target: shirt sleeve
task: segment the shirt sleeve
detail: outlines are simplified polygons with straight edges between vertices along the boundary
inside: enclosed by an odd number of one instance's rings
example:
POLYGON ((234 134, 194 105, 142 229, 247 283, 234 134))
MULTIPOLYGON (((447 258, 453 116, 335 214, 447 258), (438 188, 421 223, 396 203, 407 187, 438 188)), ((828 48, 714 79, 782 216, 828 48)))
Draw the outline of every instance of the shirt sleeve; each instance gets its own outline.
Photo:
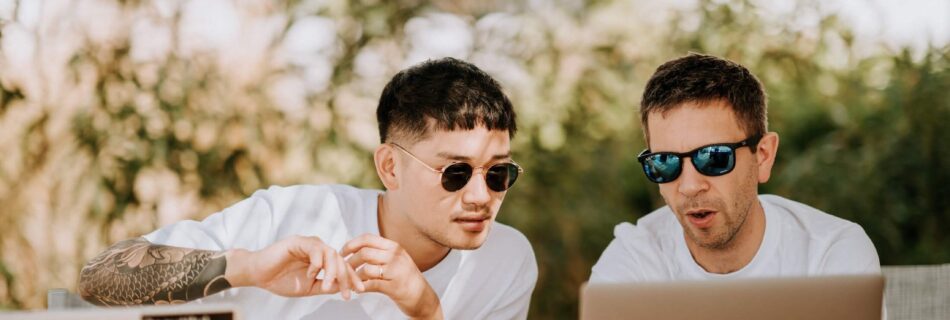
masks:
POLYGON ((274 217, 271 196, 267 190, 261 190, 256 192, 250 197, 208 217, 201 221, 189 220, 181 221, 165 226, 143 237, 152 243, 194 249, 218 251, 234 248, 240 248, 256 250, 266 246, 265 240, 270 232, 274 217))
POLYGON ((821 266, 822 274, 830 275, 843 274, 880 274, 880 264, 877 252, 873 244, 862 228, 858 224, 851 223, 840 235, 833 240, 823 258, 821 266))
POLYGON ((615 237, 609 244, 593 267, 589 282, 596 283, 638 282, 664 280, 667 274, 664 259, 656 239, 648 232, 630 223, 625 222, 618 225, 613 229, 615 237))
MULTIPOLYGON (((881 274, 879 258, 875 247, 863 229, 857 224, 851 223, 834 241, 830 246, 825 255, 821 267, 821 274, 828 275, 871 274, 881 274)), ((886 299, 882 303, 882 319, 886 320, 887 316, 886 299)))
POLYGON ((531 296, 536 284, 538 273, 538 269, 535 257, 533 251, 529 245, 526 253, 516 274, 521 276, 515 277, 513 283, 506 291, 503 299, 499 301, 497 307, 488 314, 487 319, 526 319, 528 314, 530 304, 531 296))

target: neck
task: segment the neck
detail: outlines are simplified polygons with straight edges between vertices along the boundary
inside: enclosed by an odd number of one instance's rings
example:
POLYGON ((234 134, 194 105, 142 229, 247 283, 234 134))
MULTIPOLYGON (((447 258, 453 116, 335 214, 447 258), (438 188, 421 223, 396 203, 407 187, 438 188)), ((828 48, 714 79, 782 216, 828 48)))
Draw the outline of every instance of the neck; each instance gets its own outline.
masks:
POLYGON ((379 194, 377 213, 379 231, 382 237, 396 242, 406 251, 415 263, 420 271, 425 271, 435 266, 449 253, 450 249, 434 241, 427 236, 415 225, 410 221, 405 213, 394 210, 392 203, 388 197, 389 193, 379 194))
POLYGON ((708 272, 720 274, 732 273, 741 269, 750 263, 757 253, 765 234, 765 221, 764 210, 757 198, 753 203, 747 218, 731 241, 724 248, 708 248, 697 245, 687 237, 686 244, 695 261, 708 272))

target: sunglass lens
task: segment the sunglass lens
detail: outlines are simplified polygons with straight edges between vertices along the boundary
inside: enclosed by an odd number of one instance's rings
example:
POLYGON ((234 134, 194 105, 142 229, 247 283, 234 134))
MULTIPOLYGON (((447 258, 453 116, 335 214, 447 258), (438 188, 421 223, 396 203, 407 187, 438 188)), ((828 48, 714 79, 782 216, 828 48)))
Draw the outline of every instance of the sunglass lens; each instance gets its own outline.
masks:
POLYGON ((727 174, 734 168, 735 162, 735 152, 731 147, 725 146, 710 146, 698 150, 692 157, 692 161, 696 169, 700 172, 708 176, 717 176, 727 174))
POLYGON ((443 169, 441 180, 443 188, 449 192, 453 192, 462 189, 467 183, 471 177, 474 169, 468 164, 464 163, 457 163, 448 166, 443 169))
POLYGON ((485 175, 486 183, 490 189, 497 192, 501 192, 506 190, 512 186, 518 177, 519 174, 517 166, 511 163, 503 163, 491 166, 487 171, 485 175))
POLYGON ((656 183, 665 183, 675 180, 681 172, 682 165, 680 156, 665 154, 654 154, 644 159, 643 164, 643 169, 648 179, 656 183))

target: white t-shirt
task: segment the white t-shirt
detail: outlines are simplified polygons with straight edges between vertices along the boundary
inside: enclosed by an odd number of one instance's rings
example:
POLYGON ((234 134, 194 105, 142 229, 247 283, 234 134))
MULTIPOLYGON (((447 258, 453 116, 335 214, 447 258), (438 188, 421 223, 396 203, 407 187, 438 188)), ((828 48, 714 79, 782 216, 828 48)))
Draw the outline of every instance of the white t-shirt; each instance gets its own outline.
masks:
POLYGON ((877 252, 867 235, 859 225, 823 212, 803 204, 774 195, 760 195, 759 199, 764 209, 766 221, 766 230, 760 247, 752 261, 740 270, 727 274, 709 273, 696 263, 686 245, 682 227, 668 206, 659 209, 639 219, 636 226, 625 222, 616 226, 614 230, 615 239, 610 243, 592 269, 591 282, 657 282, 679 280, 695 280, 828 275, 845 274, 880 274, 880 267, 877 252))
MULTIPOLYGON (((365 190, 342 185, 300 185, 289 187, 273 187, 255 192, 251 197, 201 221, 183 221, 164 227, 145 236, 148 241, 157 244, 218 251, 236 248, 258 250, 292 235, 315 236, 337 251, 349 240, 364 233, 379 234, 377 215, 378 190, 365 190)), ((537 266, 532 248, 526 238, 514 228, 495 222, 483 246, 475 250, 453 250, 437 265, 422 274, 439 297, 446 319, 526 319, 531 295, 537 278, 537 266)), ((356 294, 350 301, 344 301, 340 294, 293 298, 277 296, 259 288, 235 288, 207 297, 201 301, 230 302, 239 305, 247 319, 406 319, 393 301, 381 293, 356 294)))

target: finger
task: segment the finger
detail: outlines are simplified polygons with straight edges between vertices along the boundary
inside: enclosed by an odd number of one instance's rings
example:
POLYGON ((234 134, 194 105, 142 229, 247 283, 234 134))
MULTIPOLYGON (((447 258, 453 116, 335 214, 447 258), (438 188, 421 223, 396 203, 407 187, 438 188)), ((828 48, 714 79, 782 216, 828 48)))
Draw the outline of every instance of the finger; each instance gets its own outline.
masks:
POLYGON ((338 265, 335 260, 336 255, 337 256, 333 250, 323 250, 324 266, 324 276, 322 286, 321 286, 324 292, 330 292, 331 287, 336 279, 338 265))
POLYGON ((353 267, 347 264, 346 269, 347 274, 351 282, 355 287, 358 292, 365 292, 365 287, 362 282, 362 280, 357 273, 353 267))
POLYGON ((319 248, 315 247, 310 247, 307 251, 309 258, 309 264, 307 274, 308 279, 316 279, 319 272, 324 266, 323 253, 319 248))
POLYGON ((315 280, 313 284, 309 289, 309 295, 314 295, 325 294, 339 291, 338 290, 338 286, 335 284, 331 285, 329 290, 323 290, 323 283, 327 281, 323 280, 315 280))
POLYGON ((322 243, 318 238, 310 237, 304 237, 298 236, 283 241, 284 245, 281 251, 283 251, 281 255, 289 257, 295 260, 308 263, 306 276, 314 280, 323 266, 323 256, 322 243))
POLYGON ((361 280, 364 282, 370 280, 388 280, 386 273, 385 267, 380 265, 371 264, 367 264, 357 271, 361 280))
POLYGON ((362 248, 369 247, 386 250, 394 248, 398 245, 394 242, 377 235, 371 234, 364 234, 352 239, 346 243, 340 252, 341 256, 347 256, 358 251, 362 248))
POLYGON ((384 280, 376 279, 364 280, 363 283, 366 289, 366 292, 373 292, 384 293, 389 290, 386 290, 391 283, 391 282, 384 280))
POLYGON ((356 252, 360 249, 375 241, 372 240, 373 236, 372 234, 363 234, 359 236, 350 240, 342 247, 340 252, 341 256, 347 256, 356 252))
POLYGON ((386 264, 392 261, 393 254, 389 251, 370 247, 363 247, 353 254, 348 260, 349 265, 356 268, 364 264, 372 264, 381 265, 386 264))
POLYGON ((334 254, 339 273, 336 279, 340 287, 340 291, 345 301, 348 301, 350 297, 350 283, 349 278, 346 274, 346 262, 340 257, 336 254, 334 254))

